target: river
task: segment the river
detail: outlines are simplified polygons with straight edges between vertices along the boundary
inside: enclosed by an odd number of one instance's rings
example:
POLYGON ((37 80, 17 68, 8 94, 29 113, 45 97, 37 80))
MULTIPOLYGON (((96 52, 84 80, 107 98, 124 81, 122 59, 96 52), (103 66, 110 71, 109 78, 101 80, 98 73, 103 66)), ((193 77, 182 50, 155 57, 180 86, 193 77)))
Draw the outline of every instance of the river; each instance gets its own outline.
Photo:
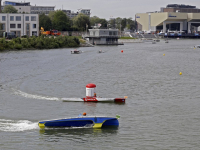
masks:
POLYGON ((0 149, 18 149, 22 150, 33 149, 44 149, 42 150, 57 149, 61 150, 68 149, 112 149, 127 150, 131 149, 140 150, 146 150, 176 149, 186 150, 191 149, 195 150, 200 148, 200 108, 200 49, 194 49, 194 45, 200 44, 200 40, 169 40, 169 44, 161 41, 154 44, 148 43, 126 43, 120 46, 107 46, 85 47, 77 48, 84 52, 80 54, 70 54, 71 48, 65 49, 14 51, 0 53, 0 149), (61 129, 39 129, 38 125, 38 121, 60 118, 75 117, 86 111, 88 115, 102 115, 114 117, 117 113, 121 116, 118 129, 69 128, 61 129), (85 97, 85 86, 89 83, 95 83, 97 96, 105 97, 120 97, 129 96, 125 104, 107 103, 73 102, 62 102, 59 98, 81 97, 85 97), (96 53, 100 49, 105 53, 96 53), (182 75, 178 74, 182 71, 182 75))

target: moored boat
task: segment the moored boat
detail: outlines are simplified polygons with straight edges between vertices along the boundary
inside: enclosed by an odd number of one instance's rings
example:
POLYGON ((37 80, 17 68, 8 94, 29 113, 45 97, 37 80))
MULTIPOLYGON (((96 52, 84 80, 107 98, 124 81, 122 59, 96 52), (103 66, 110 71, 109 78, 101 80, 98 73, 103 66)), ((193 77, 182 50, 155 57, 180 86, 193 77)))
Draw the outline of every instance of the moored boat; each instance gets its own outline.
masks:
MULTIPOLYGON (((119 125, 119 121, 117 120, 121 117, 118 115, 115 116, 117 117, 112 117, 96 116, 80 116, 79 114, 79 117, 72 118, 58 119, 54 120, 40 121, 38 124, 39 127, 42 128, 55 128, 62 127, 60 128, 71 127, 91 127, 95 128, 110 127, 114 127, 112 126, 118 127, 119 125)), ((86 115, 86 113, 84 114, 86 115)))

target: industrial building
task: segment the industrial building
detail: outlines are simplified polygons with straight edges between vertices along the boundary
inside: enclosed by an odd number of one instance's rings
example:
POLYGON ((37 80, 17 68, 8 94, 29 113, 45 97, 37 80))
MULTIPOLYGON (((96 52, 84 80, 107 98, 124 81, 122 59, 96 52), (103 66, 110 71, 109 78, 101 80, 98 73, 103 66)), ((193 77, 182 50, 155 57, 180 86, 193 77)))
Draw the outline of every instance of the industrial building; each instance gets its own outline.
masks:
POLYGON ((194 33, 198 32, 200 24, 200 9, 197 9, 196 6, 185 5, 181 4, 182 5, 176 4, 170 4, 165 8, 161 8, 161 11, 142 13, 137 13, 135 17, 137 24, 137 30, 140 31, 150 31, 156 33, 161 32, 165 33, 169 31, 185 31, 185 33, 194 33))

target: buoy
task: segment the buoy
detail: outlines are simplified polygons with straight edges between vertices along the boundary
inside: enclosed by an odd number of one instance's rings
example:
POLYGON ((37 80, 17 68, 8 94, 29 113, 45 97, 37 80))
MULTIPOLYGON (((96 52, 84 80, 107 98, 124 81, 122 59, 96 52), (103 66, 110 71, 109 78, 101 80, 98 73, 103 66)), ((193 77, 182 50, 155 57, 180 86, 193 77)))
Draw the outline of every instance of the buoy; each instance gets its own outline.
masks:
POLYGON ((179 75, 182 75, 182 72, 180 72, 179 75))
POLYGON ((162 55, 165 56, 165 54, 162 55))
POLYGON ((123 50, 121 50, 121 53, 123 53, 123 50))
POLYGON ((84 111, 83 116, 86 116, 86 112, 85 113, 84 111))

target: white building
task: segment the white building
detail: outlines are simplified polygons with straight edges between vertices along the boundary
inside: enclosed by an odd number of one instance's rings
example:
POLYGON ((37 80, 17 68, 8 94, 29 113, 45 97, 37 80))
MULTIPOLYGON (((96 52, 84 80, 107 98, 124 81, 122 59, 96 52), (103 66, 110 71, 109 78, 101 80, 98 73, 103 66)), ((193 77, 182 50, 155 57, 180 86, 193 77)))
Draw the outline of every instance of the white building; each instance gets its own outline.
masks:
POLYGON ((34 36, 32 35, 39 36, 39 15, 37 14, 12 14, 0 13, 0 19, 1 31, 6 32, 15 32, 16 36, 20 37, 25 35, 30 36, 34 36))
POLYGON ((91 12, 90 14, 90 9, 78 9, 78 11, 76 12, 74 12, 70 10, 61 10, 66 13, 67 16, 71 19, 75 17, 79 14, 81 13, 88 16, 89 18, 90 16, 91 12))

